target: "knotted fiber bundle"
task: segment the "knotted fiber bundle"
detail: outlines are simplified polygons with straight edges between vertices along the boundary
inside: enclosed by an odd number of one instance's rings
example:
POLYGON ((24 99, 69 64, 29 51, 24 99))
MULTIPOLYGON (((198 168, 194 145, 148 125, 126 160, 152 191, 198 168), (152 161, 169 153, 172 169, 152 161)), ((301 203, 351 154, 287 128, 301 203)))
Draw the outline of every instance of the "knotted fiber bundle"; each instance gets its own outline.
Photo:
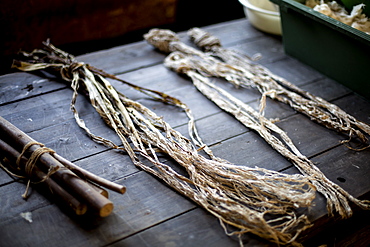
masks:
POLYGON ((219 39, 207 32, 198 28, 188 30, 188 34, 197 46, 206 51, 206 60, 212 57, 220 60, 209 60, 213 62, 218 61, 223 62, 229 66, 226 69, 221 71, 217 69, 206 71, 210 75, 224 78, 229 82, 238 87, 249 87, 256 88, 262 95, 261 105, 265 105, 265 98, 268 97, 286 104, 292 107, 293 109, 306 115, 312 120, 323 125, 328 128, 345 134, 350 137, 357 137, 363 142, 364 146, 362 149, 369 148, 370 125, 358 120, 337 106, 296 86, 283 78, 276 75, 261 65, 254 62, 247 56, 230 49, 223 48, 219 39))
POLYGON ((179 73, 187 74, 192 80, 195 87, 223 110, 235 116, 241 123, 257 132, 260 136, 278 152, 289 160, 299 169, 301 173, 309 177, 319 192, 327 198, 327 207, 329 215, 333 215, 336 210, 342 218, 346 218, 352 216, 352 210, 349 204, 349 200, 364 209, 370 209, 370 202, 365 200, 359 200, 355 198, 339 186, 331 181, 305 156, 298 150, 287 134, 276 125, 263 116, 267 96, 290 105, 296 110, 301 112, 327 127, 353 135, 357 135, 363 142, 367 142, 366 134, 370 134, 370 126, 357 120, 336 106, 297 87, 285 80, 273 74, 262 66, 253 63, 247 58, 233 51, 221 48, 220 41, 199 29, 193 29, 188 31, 197 44, 210 53, 204 53, 180 42, 176 34, 169 30, 152 29, 145 37, 148 42, 164 52, 172 52, 165 60, 165 65, 179 73), (221 77, 237 86, 252 87, 257 88, 261 93, 260 111, 258 112, 209 81, 209 77, 221 77))
POLYGON ((30 71, 49 68, 58 73, 66 81, 71 84, 73 90, 72 107, 76 121, 88 134, 95 141, 125 152, 129 155, 135 165, 165 181, 168 185, 197 203, 219 219, 222 225, 228 224, 236 228, 232 234, 240 235, 250 232, 278 244, 290 244, 294 246, 301 246, 295 240, 300 232, 310 226, 306 216, 296 214, 296 208, 310 206, 315 194, 315 190, 308 178, 301 175, 290 175, 264 169, 233 165, 226 161, 213 156, 210 150, 195 133, 195 128, 190 110, 180 101, 167 95, 131 84, 88 65, 75 61, 73 56, 58 49, 47 42, 43 50, 36 50, 30 53, 23 53, 24 61, 14 61, 14 67, 24 71, 30 71), (184 109, 190 117, 190 125, 192 139, 202 147, 212 158, 207 158, 200 154, 194 144, 174 129, 160 117, 143 105, 128 98, 116 90, 105 77, 117 79, 143 92, 153 94, 162 100, 184 109), (79 115, 74 103, 78 95, 78 89, 87 94, 93 106, 110 127, 114 129, 122 143, 122 147, 102 137, 93 135, 79 115), (170 166, 160 161, 157 155, 158 151, 168 155, 179 165, 186 170, 186 175, 181 174, 170 166), (152 165, 142 162, 142 159, 150 161, 152 165))

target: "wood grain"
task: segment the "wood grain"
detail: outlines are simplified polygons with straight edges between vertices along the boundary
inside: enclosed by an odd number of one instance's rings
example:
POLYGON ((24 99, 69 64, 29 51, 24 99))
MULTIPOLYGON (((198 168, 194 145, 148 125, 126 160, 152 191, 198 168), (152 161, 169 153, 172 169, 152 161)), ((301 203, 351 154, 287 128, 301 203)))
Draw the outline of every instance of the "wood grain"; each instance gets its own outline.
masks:
MULTIPOLYGON (((125 195, 109 194, 115 205, 113 214, 102 220, 72 217, 34 189, 28 202, 20 198, 26 185, 16 182, 0 169, 0 246, 39 246, 43 245, 64 246, 218 246, 240 246, 235 238, 227 237, 216 219, 205 211, 155 178, 136 168, 127 156, 92 142, 76 124, 69 106, 72 92, 67 85, 52 78, 44 78, 41 74, 15 73, 0 76, 0 114, 35 139, 42 142, 79 166, 105 178, 125 185, 128 189, 125 195), (32 212, 33 223, 28 223, 19 213, 32 212)), ((272 150, 257 134, 241 125, 229 115, 221 111, 194 88, 188 78, 179 76, 161 65, 165 56, 142 41, 81 56, 77 58, 138 85, 165 92, 182 100, 193 110, 199 131, 205 142, 210 145, 215 154, 239 165, 258 166, 294 174, 299 172, 291 163, 272 150)), ((307 66, 285 55, 281 39, 257 31, 245 20, 237 20, 205 27, 219 37, 224 45, 250 55, 260 53, 264 56, 258 61, 275 73, 311 92, 336 104, 363 121, 370 123, 370 102, 307 66)), ((369 199, 370 183, 368 176, 369 172, 370 150, 355 152, 338 143, 346 137, 310 121, 307 117, 297 113, 285 105, 268 100, 266 114, 267 118, 279 118, 278 125, 287 132, 302 153, 310 157, 326 176, 355 196, 369 199)), ((156 102, 118 82, 112 82, 115 87, 129 97, 139 101, 157 113, 183 134, 187 136, 186 117, 181 110, 156 102)), ((91 131, 119 143, 118 137, 103 122, 89 104, 88 100, 82 96, 77 100, 77 108, 91 131)), ((317 194, 314 207, 305 210, 316 226, 301 237, 307 241, 329 227, 338 223, 338 219, 328 218, 323 197, 317 194)), ((257 109, 259 94, 249 89, 239 90, 219 80, 213 81, 257 109)), ((248 246, 272 246, 255 236, 247 235, 243 242, 248 246)), ((166 157, 161 157, 177 169, 182 170, 166 157)), ((188 43, 185 33, 180 33, 181 38, 188 43)), ((331 242, 330 238, 322 240, 319 244, 331 242)), ((355 216, 360 209, 355 209, 355 216)))

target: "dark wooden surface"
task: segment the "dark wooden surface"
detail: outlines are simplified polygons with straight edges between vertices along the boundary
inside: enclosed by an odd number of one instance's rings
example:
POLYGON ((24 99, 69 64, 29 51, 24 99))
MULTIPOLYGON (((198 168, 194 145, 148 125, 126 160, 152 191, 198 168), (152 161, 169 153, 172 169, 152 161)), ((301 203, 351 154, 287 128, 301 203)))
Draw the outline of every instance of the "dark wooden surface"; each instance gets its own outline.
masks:
POLYGON ((225 5, 223 1, 205 0, 200 1, 196 0, 112 0, 108 1, 102 0, 56 0, 52 1, 44 0, 22 0, 15 3, 11 1, 0 1, 0 30, 1 34, 0 45, 0 74, 9 73, 8 65, 19 49, 28 50, 33 49, 47 39, 51 40, 54 45, 67 50, 73 54, 77 55, 125 44, 141 40, 143 34, 153 27, 170 27, 175 30, 185 30, 195 25, 203 26, 244 17, 242 5, 237 1, 231 1, 225 5), (188 17, 191 12, 191 18, 188 17))
MULTIPOLYGON (((126 186, 127 193, 121 196, 111 191, 110 196, 115 205, 114 213, 106 218, 97 220, 92 217, 75 217, 59 207, 41 191, 34 189, 27 202, 21 198, 25 185, 16 181, 0 169, 0 246, 181 246, 239 246, 236 239, 225 234, 217 219, 152 176, 136 168, 127 156, 108 149, 91 141, 77 125, 69 108, 72 92, 66 84, 54 78, 46 78, 39 74, 17 72, 0 76, 0 115, 34 138, 80 166, 101 176, 126 186), (19 215, 25 212, 32 212, 31 224, 19 215)), ((200 134, 216 155, 237 164, 249 166, 257 166, 289 173, 298 173, 295 168, 269 146, 255 133, 244 127, 229 115, 221 111, 194 88, 189 80, 165 68, 162 63, 165 56, 143 41, 80 56, 79 60, 90 64, 138 85, 165 92, 179 98, 190 106, 196 118, 200 134)), ((370 123, 370 102, 307 66, 284 54, 281 38, 258 32, 244 19, 209 26, 205 28, 221 39, 223 45, 251 55, 261 53, 263 57, 259 62, 277 74, 307 90, 336 104, 362 121, 370 123)), ((326 176, 356 197, 369 198, 370 186, 370 150, 359 152, 352 151, 338 143, 346 137, 312 122, 306 117, 277 102, 268 101, 266 117, 281 119, 277 124, 287 132, 301 152, 313 160, 326 176)), ((342 221, 327 217, 324 199, 318 194, 314 206, 307 211, 315 226, 301 237, 307 245, 355 243, 369 243, 367 238, 369 213, 356 208, 353 219, 342 221)), ((126 86, 113 82, 114 86, 132 99, 136 99, 156 112, 185 135, 187 118, 177 109, 150 100, 126 86)), ((77 103, 81 115, 94 133, 108 138, 118 143, 118 138, 102 121, 89 104, 81 95, 77 103)), ((252 106, 257 107, 259 94, 251 90, 239 90, 225 84, 227 90, 252 106)), ((248 234, 244 242, 246 246, 270 246, 271 244, 248 234)), ((182 34, 183 40, 188 39, 182 34)))

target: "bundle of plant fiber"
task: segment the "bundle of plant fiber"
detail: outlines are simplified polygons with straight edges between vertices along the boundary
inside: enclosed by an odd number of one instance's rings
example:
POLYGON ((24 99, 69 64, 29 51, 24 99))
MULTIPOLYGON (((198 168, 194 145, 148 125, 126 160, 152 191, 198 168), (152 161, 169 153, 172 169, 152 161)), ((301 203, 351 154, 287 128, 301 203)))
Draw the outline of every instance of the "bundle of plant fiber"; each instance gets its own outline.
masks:
MULTIPOLYGON (((194 144, 174 129, 160 117, 143 105, 128 98, 114 88, 106 78, 120 79, 106 73, 86 64, 76 61, 72 55, 60 50, 46 42, 44 48, 28 53, 23 52, 23 61, 15 61, 13 66, 24 71, 31 71, 43 69, 50 69, 60 75, 73 89, 72 108, 76 120, 79 126, 84 129, 93 140, 113 148, 126 152, 131 158, 135 165, 161 179, 177 191, 191 199, 219 219, 222 225, 227 224, 238 229, 231 234, 241 235, 248 232, 255 234, 278 244, 290 244, 294 246, 301 246, 295 240, 300 232, 310 226, 306 216, 296 213, 297 208, 310 206, 315 194, 315 189, 306 177, 298 174, 290 175, 264 169, 233 165, 222 159, 215 157, 198 136, 194 136, 198 143, 210 154, 211 159, 201 155, 194 144), (118 135, 122 143, 122 147, 102 137, 94 135, 80 117, 74 103, 80 91, 85 93, 90 99, 92 105, 104 120, 118 135), (184 168, 186 174, 182 174, 169 165, 161 162, 158 156, 158 152, 167 154, 180 166, 184 168)), ((191 116, 189 109, 180 101, 174 98, 156 91, 143 88, 120 80, 128 85, 143 92, 148 93, 166 102, 182 108, 191 116)))

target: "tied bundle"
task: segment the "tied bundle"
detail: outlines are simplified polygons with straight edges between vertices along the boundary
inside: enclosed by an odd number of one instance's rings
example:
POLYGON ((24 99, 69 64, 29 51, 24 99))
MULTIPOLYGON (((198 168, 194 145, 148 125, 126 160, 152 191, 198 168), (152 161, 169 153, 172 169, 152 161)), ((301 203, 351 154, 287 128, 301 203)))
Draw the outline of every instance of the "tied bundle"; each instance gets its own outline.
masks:
POLYGON ((128 154, 135 165, 159 178, 176 190, 189 198, 218 218, 227 231, 227 224, 237 229, 230 233, 239 236, 249 232, 278 244, 290 244, 296 246, 301 246, 295 240, 300 233, 311 225, 305 215, 299 215, 296 210, 301 207, 309 207, 315 196, 315 189, 306 177, 298 174, 292 175, 285 174, 256 167, 252 168, 234 165, 220 158, 214 156, 209 148, 202 141, 196 131, 194 120, 188 107, 179 100, 157 91, 143 88, 124 81, 91 66, 76 61, 72 55, 60 50, 46 42, 44 49, 34 51, 30 53, 23 53, 24 61, 14 61, 14 67, 24 71, 29 71, 48 68, 59 74, 66 81, 70 84, 73 90, 72 109, 78 125, 85 130, 93 140, 113 148, 121 150, 128 154), (157 99, 184 109, 189 118, 189 128, 190 140, 175 130, 160 117, 143 105, 130 99, 115 89, 106 78, 118 80, 157 99), (84 92, 90 99, 91 104, 110 127, 115 130, 123 145, 119 146, 109 140, 95 135, 90 131, 84 121, 80 118, 77 109, 73 106, 79 92, 84 92), (177 169, 159 160, 159 153, 164 153, 184 169, 177 169), (204 150, 208 157, 201 155, 200 150, 204 150))
POLYGON ((210 70, 206 73, 211 76, 215 76, 223 78, 237 87, 250 88, 256 88, 261 94, 261 112, 266 104, 266 96, 270 98, 288 105, 297 111, 307 116, 312 120, 328 128, 347 135, 349 139, 341 142, 346 144, 353 138, 358 138, 361 142, 363 147, 353 149, 360 151, 369 147, 370 125, 358 120, 337 106, 296 86, 285 79, 276 75, 263 66, 253 62, 250 58, 233 50, 229 49, 223 48, 218 38, 198 28, 193 28, 187 32, 196 45, 205 51, 208 57, 217 57, 219 62, 223 62, 228 65, 227 69, 222 71, 210 70))
POLYGON ((28 180, 26 191, 22 196, 27 200, 28 194, 28 190, 30 183, 45 183, 57 201, 63 206, 72 209, 76 215, 83 215, 88 211, 102 217, 110 215, 113 210, 113 204, 108 198, 108 192, 100 186, 110 189, 121 194, 125 193, 126 188, 122 186, 97 176, 77 166, 56 153, 55 151, 46 147, 41 143, 37 142, 0 116, 0 130, 2 134, 0 141, 1 159, 0 166, 11 175, 20 178, 28 180))
POLYGON ((231 50, 222 48, 219 40, 198 28, 194 28, 188 32, 196 44, 208 52, 203 52, 195 49, 181 42, 174 32, 169 30, 153 29, 144 36, 148 42, 163 52, 172 52, 165 60, 164 64, 176 72, 185 74, 191 78, 195 87, 223 110, 231 114, 245 126, 254 130, 270 145, 278 152, 293 163, 316 186, 317 190, 327 198, 327 207, 329 215, 333 215, 335 210, 341 217, 346 218, 352 216, 352 210, 349 204, 350 201, 364 209, 370 209, 370 201, 362 200, 355 198, 339 186, 331 181, 305 156, 299 151, 286 133, 271 121, 265 118, 263 114, 266 104, 266 96, 289 105, 294 109, 308 116, 315 121, 325 126, 358 138, 368 147, 368 136, 370 132, 370 126, 356 119, 342 110, 337 106, 311 94, 301 89, 282 78, 275 75, 260 65, 253 63, 249 58, 231 50), (261 93, 260 108, 258 112, 210 81, 211 77, 219 77, 239 87, 249 87, 256 88, 261 93))

